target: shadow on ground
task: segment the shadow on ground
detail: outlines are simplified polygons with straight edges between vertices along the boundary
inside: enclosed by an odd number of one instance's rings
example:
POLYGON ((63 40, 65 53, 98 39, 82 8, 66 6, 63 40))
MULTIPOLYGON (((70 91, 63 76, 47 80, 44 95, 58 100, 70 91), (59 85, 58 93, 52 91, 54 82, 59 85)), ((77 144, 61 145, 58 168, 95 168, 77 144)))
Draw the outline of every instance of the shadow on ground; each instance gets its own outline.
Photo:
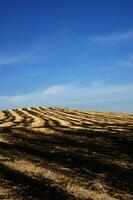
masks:
MULTIPOLYGON (((47 132, 30 131, 25 129, 14 129, 10 127, 1 129, 0 132, 7 142, 0 141, 0 155, 3 159, 0 160, 0 174, 3 179, 3 185, 11 185, 11 187, 16 188, 14 192, 19 198, 24 199, 27 197, 27 199, 77 199, 74 194, 69 194, 67 190, 65 192, 65 186, 62 187, 60 184, 55 184, 54 180, 49 180, 51 179, 44 176, 36 177, 36 173, 32 175, 28 175, 18 169, 12 168, 3 163, 9 161, 13 163, 17 160, 21 160, 25 159, 33 163, 39 167, 50 170, 55 173, 59 173, 68 177, 74 180, 78 177, 83 181, 83 185, 86 189, 99 190, 95 187, 94 180, 98 180, 105 185, 110 195, 122 199, 122 195, 127 194, 132 194, 132 173, 131 169, 132 155, 132 143, 125 134, 113 134, 109 133, 78 130, 66 130, 58 131, 55 127, 55 134, 50 134, 47 132), (69 170, 62 170, 67 169, 69 170)), ((62 184, 64 184, 62 180, 62 184)))

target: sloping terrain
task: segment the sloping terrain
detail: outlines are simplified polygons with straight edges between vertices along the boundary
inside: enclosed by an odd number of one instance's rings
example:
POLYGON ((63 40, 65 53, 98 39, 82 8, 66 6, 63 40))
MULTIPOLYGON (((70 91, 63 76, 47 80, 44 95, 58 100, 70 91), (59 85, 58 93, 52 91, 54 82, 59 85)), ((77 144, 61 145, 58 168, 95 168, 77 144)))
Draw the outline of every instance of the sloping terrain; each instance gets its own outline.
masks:
POLYGON ((56 199, 60 200, 71 199, 106 200, 116 200, 114 199, 128 200, 133 199, 133 184, 132 180, 133 174, 132 154, 133 140, 133 115, 124 114, 86 111, 82 111, 70 109, 52 108, 39 107, 37 108, 30 108, 2 111, 0 113, 0 199, 13 200, 27 200, 32 199, 36 200, 43 199, 53 200, 56 199))

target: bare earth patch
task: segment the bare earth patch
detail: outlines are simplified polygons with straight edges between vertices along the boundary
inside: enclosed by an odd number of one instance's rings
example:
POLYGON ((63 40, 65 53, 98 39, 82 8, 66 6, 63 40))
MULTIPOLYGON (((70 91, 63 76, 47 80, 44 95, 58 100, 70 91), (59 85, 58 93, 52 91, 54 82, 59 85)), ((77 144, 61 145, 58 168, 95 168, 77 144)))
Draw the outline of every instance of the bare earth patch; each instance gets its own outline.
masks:
POLYGON ((128 200, 133 199, 133 183, 132 179, 133 175, 132 149, 133 143, 133 115, 119 113, 115 113, 84 111, 69 109, 38 107, 3 111, 0 112, 0 199, 11 200, 27 200, 32 199, 37 200, 42 199, 63 200, 67 199, 110 200, 128 200))

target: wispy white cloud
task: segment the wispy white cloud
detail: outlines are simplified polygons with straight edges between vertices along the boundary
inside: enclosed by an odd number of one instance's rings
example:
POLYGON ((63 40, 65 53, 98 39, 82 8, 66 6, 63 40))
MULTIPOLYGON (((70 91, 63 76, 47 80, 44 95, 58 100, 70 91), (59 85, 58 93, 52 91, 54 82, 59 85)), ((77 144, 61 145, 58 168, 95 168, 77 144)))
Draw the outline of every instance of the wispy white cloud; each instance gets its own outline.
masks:
POLYGON ((33 56, 29 53, 26 54, 26 53, 23 54, 17 54, 11 55, 0 57, 0 66, 7 65, 16 64, 27 60, 28 59, 29 59, 33 56))
POLYGON ((103 80, 95 80, 97 81, 92 81, 90 84, 91 86, 100 87, 104 85, 105 84, 103 80))
POLYGON ((45 56, 44 58, 43 46, 42 48, 43 44, 42 46, 38 47, 35 48, 35 47, 27 51, 23 52, 7 52, 6 54, 2 55, 0 55, 0 66, 8 66, 21 63, 33 63, 38 62, 45 63, 47 62, 45 56))
POLYGON ((90 41, 98 43, 114 42, 119 42, 131 39, 133 38, 133 30, 131 30, 126 32, 112 33, 107 35, 103 35, 95 36, 91 38, 90 37, 90 41))
POLYGON ((94 85, 87 86, 85 87, 81 87, 74 85, 67 84, 65 85, 54 85, 47 88, 43 91, 27 94, 15 96, 1 96, 0 99, 0 108, 3 109, 13 108, 17 107, 36 106, 38 105, 51 106, 76 107, 100 110, 116 111, 121 112, 133 112, 132 101, 133 103, 133 85, 102 85, 97 87, 94 83, 94 85))
POLYGON ((118 62, 119 65, 126 67, 133 67, 133 56, 130 56, 128 57, 124 60, 118 62))

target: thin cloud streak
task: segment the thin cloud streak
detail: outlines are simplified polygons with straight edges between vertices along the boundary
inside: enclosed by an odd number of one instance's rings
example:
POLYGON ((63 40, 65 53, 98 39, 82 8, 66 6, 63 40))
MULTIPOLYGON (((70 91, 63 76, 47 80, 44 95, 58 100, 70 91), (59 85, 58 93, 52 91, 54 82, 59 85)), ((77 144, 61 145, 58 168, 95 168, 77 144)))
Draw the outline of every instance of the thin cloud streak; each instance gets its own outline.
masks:
POLYGON ((90 37, 90 41, 94 42, 95 43, 113 42, 119 42, 131 39, 133 38, 133 30, 130 30, 130 31, 118 33, 112 33, 107 35, 95 36, 91 38, 90 37))
POLYGON ((84 87, 75 86, 68 84, 64 85, 54 85, 47 88, 43 91, 33 93, 29 94, 14 96, 1 96, 0 99, 0 109, 5 109, 21 107, 34 106, 52 106, 71 107, 86 108, 91 109, 91 108, 99 110, 103 110, 106 108, 107 111, 126 112, 133 113, 133 109, 129 106, 129 110, 127 107, 128 103, 131 103, 133 100, 133 85, 98 85, 92 86, 92 85, 84 87))
POLYGON ((8 66, 17 64, 22 63, 30 63, 41 62, 46 63, 46 57, 44 60, 44 55, 42 56, 39 54, 44 53, 43 50, 44 50, 42 46, 43 46, 43 45, 39 47, 32 47, 32 49, 28 51, 19 53, 12 53, 6 52, 8 53, 3 56, 0 55, 0 66, 8 66))
POLYGON ((98 80, 96 81, 92 81, 90 84, 91 86, 100 87, 104 85, 105 84, 103 80, 98 80))
POLYGON ((133 56, 130 56, 124 60, 120 61, 118 64, 125 67, 133 67, 133 56))
POLYGON ((32 55, 28 53, 26 54, 20 54, 16 55, 18 54, 10 56, 0 57, 0 66, 7 65, 15 64, 20 63, 27 60, 28 59, 32 57, 32 55))

